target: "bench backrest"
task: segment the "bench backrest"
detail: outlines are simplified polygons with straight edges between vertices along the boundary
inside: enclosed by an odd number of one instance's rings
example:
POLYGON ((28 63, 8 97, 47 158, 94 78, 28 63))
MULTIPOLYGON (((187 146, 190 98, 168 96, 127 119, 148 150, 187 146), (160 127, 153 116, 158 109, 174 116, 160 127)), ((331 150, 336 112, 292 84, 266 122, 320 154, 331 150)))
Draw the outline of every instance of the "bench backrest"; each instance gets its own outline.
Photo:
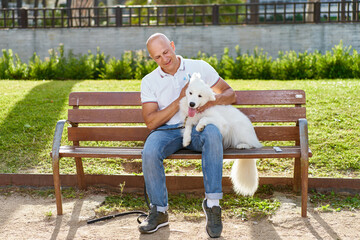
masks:
MULTIPOLYGON (((69 97, 69 106, 74 107, 68 110, 68 119, 73 126, 68 128, 68 139, 76 144, 80 141, 141 141, 145 140, 150 131, 145 127, 141 111, 140 92, 72 92, 69 97)), ((301 118, 306 118, 306 109, 304 106, 306 102, 304 90, 251 90, 249 91, 236 91, 237 100, 234 105, 250 118, 253 123, 260 123, 262 124, 256 124, 255 129, 260 141, 299 141, 299 130, 296 124, 297 120, 301 118), (270 125, 262 123, 271 123, 270 125)))

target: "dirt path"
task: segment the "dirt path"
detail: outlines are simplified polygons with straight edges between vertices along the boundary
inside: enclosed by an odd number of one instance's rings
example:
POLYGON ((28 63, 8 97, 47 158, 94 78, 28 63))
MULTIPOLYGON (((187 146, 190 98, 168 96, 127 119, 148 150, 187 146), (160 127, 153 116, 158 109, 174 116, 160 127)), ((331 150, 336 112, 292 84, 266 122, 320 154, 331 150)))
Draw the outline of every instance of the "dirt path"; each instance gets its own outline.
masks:
MULTIPOLYGON (((94 216, 94 208, 104 200, 105 195, 90 195, 80 199, 64 200, 64 216, 56 217, 55 199, 34 198, 29 196, 22 196, 16 193, 9 196, 0 196, 0 239, 132 239, 147 239, 151 240, 166 239, 208 239, 205 229, 205 217, 198 221, 187 221, 181 216, 170 215, 170 227, 166 227, 151 235, 144 235, 138 234, 136 216, 129 216, 87 225, 86 220, 94 216)), ((281 193, 276 193, 276 197, 281 201, 281 207, 273 217, 257 221, 242 221, 238 219, 224 219, 224 230, 221 239, 252 239, 261 240, 292 239, 347 239, 351 240, 360 239, 360 212, 343 211, 335 213, 319 213, 310 206, 307 218, 300 218, 299 197, 288 197, 281 193)))

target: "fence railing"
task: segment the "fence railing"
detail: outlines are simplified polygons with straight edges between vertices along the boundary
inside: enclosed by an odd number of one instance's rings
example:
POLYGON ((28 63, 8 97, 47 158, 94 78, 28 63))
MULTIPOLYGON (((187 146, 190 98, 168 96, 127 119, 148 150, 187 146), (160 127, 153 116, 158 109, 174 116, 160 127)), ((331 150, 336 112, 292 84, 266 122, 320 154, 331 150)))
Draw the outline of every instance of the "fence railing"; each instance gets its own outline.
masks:
POLYGON ((220 25, 253 24, 283 24, 306 23, 327 23, 350 22, 359 22, 359 4, 358 0, 348 1, 340 1, 323 2, 259 3, 229 4, 218 5, 216 4, 210 5, 153 5, 131 6, 98 7, 86 8, 28 8, 0 9, 0 28, 57 28, 80 27, 112 27, 157 26, 175 26, 220 25))

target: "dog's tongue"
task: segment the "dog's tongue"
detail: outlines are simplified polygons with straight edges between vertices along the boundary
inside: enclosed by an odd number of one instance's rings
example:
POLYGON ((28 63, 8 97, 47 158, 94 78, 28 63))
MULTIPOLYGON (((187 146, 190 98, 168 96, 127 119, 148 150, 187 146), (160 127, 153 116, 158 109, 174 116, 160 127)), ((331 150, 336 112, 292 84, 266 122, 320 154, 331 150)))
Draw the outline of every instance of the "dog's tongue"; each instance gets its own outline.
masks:
POLYGON ((188 108, 188 116, 190 117, 194 117, 196 113, 196 109, 192 108, 188 108))

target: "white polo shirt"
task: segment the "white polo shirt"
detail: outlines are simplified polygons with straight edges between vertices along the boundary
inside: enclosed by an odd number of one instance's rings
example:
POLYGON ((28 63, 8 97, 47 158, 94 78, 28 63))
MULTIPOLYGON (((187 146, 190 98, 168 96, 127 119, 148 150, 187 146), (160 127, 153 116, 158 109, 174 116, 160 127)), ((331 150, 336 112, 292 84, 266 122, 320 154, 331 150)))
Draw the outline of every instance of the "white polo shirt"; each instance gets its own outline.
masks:
MULTIPOLYGON (((180 66, 176 73, 174 75, 168 74, 162 71, 161 67, 158 67, 153 71, 147 75, 142 79, 141 88, 141 99, 142 103, 153 102, 158 104, 160 111, 168 106, 175 100, 179 97, 181 91, 188 81, 190 77, 194 72, 198 72, 201 74, 201 78, 211 87, 217 83, 220 79, 219 75, 211 65, 206 62, 202 60, 184 59, 178 55, 181 61, 180 66)), ((179 112, 178 111, 166 124, 168 125, 182 123, 179 112)))

